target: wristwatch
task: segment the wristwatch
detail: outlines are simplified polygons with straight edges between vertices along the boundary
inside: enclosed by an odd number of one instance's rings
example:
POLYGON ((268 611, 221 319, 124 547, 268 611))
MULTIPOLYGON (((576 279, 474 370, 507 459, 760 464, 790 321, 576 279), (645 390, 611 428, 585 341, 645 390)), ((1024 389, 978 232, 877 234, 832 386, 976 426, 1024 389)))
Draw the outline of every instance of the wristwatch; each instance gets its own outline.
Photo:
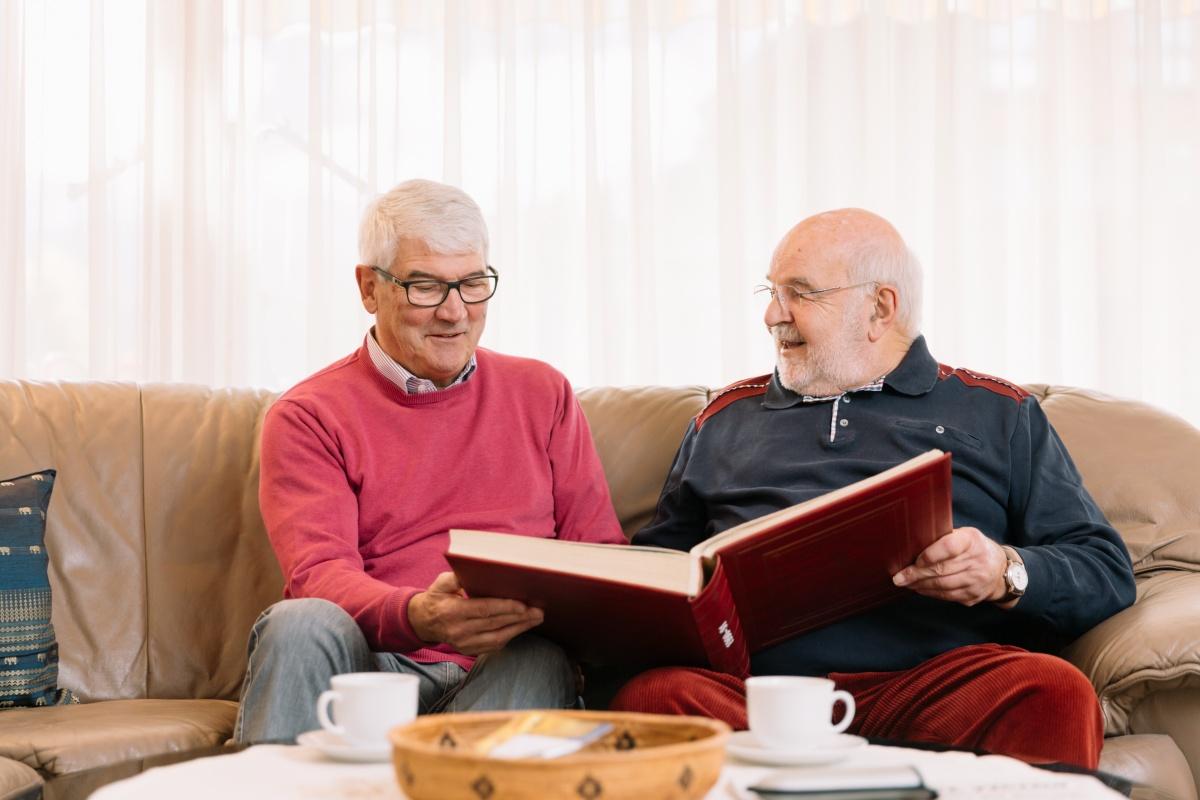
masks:
POLYGON ((1007 565, 1003 575, 1006 593, 1000 602, 1008 602, 1024 595, 1028 585, 1028 573, 1023 563, 1014 549, 1008 546, 1001 546, 1007 560, 1007 565))

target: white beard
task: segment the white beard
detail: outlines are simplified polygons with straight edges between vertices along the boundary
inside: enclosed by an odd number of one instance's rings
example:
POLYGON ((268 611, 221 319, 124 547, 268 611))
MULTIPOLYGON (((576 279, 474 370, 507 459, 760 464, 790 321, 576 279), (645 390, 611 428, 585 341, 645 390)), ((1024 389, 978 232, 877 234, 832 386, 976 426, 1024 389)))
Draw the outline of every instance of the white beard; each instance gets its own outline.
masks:
POLYGON ((817 346, 808 341, 798 349, 783 350, 779 342, 788 341, 793 342, 801 339, 798 331, 792 324, 780 324, 770 328, 777 345, 777 366, 780 382, 786 388, 798 394, 818 397, 838 394, 864 385, 874 377, 863 372, 869 368, 867 354, 866 322, 847 314, 843 318, 841 327, 828 342, 817 346))

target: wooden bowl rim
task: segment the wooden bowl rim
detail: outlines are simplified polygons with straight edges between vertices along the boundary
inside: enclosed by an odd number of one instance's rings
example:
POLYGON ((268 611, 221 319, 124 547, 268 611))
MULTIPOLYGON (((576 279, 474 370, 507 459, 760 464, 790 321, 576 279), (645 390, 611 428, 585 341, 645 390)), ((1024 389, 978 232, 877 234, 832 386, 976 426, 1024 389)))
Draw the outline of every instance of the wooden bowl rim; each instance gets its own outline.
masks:
POLYGON ((707 729, 708 734, 700 738, 676 743, 621 751, 583 751, 553 759, 530 758, 516 759, 496 759, 482 753, 464 752, 408 738, 410 733, 436 726, 450 716, 465 723, 508 718, 522 712, 511 711, 461 712, 450 715, 440 714, 421 716, 412 722, 389 730, 389 738, 395 750, 405 750, 420 755, 474 762, 485 761, 527 768, 555 769, 570 765, 596 764, 600 765, 616 761, 628 762, 676 756, 712 747, 723 748, 732 730, 726 723, 705 717, 564 709, 553 712, 576 718, 581 718, 598 721, 635 722, 675 727, 685 723, 707 729))

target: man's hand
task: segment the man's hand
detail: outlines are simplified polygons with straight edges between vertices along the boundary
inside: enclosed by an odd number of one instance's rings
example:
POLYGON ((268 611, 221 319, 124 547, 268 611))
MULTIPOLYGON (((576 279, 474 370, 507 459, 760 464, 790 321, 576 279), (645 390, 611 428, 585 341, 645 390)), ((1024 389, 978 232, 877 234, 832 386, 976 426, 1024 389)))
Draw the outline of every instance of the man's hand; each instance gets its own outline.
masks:
POLYGON ((894 583, 922 595, 972 606, 981 602, 1001 600, 1007 592, 1004 580, 1007 559, 1001 546, 973 527, 953 529, 925 549, 912 564, 893 576, 894 583))
POLYGON ((465 655, 480 655, 502 649, 509 640, 541 623, 543 619, 543 611, 514 600, 491 598, 468 598, 452 572, 445 572, 438 575, 426 591, 417 594, 410 599, 407 611, 410 624, 417 636, 427 642, 448 644, 465 655))

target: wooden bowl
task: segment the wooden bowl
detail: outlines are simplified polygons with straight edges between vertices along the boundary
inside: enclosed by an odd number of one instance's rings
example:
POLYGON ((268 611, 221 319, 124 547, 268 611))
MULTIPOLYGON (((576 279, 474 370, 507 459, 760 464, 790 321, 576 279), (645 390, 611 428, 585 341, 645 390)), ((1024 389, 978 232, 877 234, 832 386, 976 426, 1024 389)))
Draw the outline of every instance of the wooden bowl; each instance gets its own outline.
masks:
POLYGON ((574 800, 615 800, 619 798, 702 798, 718 779, 724 760, 725 745, 730 729, 724 723, 700 717, 564 710, 543 712, 591 722, 610 722, 614 727, 608 734, 574 754, 554 759, 496 759, 474 751, 474 743, 510 719, 518 712, 455 713, 426 716, 390 732, 395 770, 400 787, 410 800, 505 800, 509 798, 570 798, 574 800))

